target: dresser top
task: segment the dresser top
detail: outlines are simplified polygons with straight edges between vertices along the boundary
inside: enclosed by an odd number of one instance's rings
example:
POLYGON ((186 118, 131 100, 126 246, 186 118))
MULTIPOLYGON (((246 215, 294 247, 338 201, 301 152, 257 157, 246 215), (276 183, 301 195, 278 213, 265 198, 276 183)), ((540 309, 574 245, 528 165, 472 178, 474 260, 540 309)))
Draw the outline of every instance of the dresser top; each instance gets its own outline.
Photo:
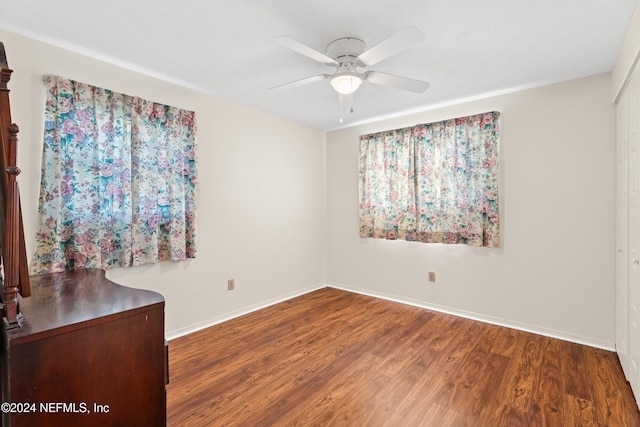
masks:
POLYGON ((15 344, 45 338, 49 335, 63 333, 119 318, 133 315, 145 310, 164 309, 164 298, 158 293, 151 291, 131 288, 117 284, 107 279, 103 270, 97 269, 82 269, 41 275, 31 276, 32 297, 20 299, 20 310, 24 317, 23 327, 8 330, 8 339, 15 344))

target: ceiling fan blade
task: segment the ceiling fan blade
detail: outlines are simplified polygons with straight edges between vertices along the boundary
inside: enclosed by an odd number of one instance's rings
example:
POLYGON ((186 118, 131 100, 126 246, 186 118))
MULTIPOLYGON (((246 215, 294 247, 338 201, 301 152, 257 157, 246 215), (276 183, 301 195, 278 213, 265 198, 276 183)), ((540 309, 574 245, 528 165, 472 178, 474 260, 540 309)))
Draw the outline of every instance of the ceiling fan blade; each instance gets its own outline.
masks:
POLYGON ((326 74, 319 75, 310 77, 273 87, 268 89, 268 91, 273 92, 278 92, 312 83, 326 79, 330 76, 326 74))
POLYGON ((279 36, 272 39, 279 44, 287 48, 312 59, 323 64, 332 66, 338 63, 332 58, 305 45, 299 42, 287 37, 283 36, 279 36))
POLYGON ((389 86, 417 93, 421 93, 427 90, 431 86, 428 82, 390 74, 374 71, 368 71, 364 76, 366 81, 376 84, 381 85, 389 86))
POLYGON ((370 66, 407 49, 420 42, 425 38, 424 34, 414 27, 407 27, 393 35, 359 55, 358 58, 360 62, 363 66, 370 66))

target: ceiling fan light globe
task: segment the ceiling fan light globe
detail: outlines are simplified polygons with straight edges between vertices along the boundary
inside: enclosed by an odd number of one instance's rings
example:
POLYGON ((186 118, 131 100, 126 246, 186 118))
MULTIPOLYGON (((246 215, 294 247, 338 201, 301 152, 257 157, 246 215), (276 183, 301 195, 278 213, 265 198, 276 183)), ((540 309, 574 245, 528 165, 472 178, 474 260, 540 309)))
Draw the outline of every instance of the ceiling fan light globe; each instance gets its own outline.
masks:
POLYGON ((362 83, 362 79, 360 76, 353 74, 341 74, 335 76, 331 78, 330 83, 335 90, 340 94, 347 95, 355 92, 359 88, 362 83))

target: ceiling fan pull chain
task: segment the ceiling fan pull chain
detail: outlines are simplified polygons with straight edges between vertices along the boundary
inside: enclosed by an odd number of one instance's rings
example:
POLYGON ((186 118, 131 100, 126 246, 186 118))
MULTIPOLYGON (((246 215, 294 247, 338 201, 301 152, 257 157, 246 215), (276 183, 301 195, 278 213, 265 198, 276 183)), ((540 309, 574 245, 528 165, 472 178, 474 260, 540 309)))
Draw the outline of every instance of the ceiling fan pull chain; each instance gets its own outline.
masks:
POLYGON ((340 93, 338 93, 339 99, 339 104, 340 116, 339 123, 343 123, 343 95, 340 93))

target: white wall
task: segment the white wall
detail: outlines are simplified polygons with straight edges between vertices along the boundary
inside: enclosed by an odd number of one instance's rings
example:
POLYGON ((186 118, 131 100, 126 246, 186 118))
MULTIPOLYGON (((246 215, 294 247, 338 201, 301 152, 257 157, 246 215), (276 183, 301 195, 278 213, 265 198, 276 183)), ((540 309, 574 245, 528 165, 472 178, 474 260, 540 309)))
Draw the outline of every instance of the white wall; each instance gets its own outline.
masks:
POLYGON ((611 74, 602 75, 527 90, 332 132, 327 135, 327 218, 328 240, 327 278, 332 285, 476 318, 610 349, 614 348, 615 336, 614 300, 615 190, 615 127, 614 108, 611 102, 611 74), (358 237, 358 135, 492 110, 501 111, 501 213, 502 249, 473 248, 464 246, 364 239, 358 237), (436 271, 437 283, 428 285, 427 271, 436 271))
POLYGON ((24 171, 19 178, 28 251, 31 255, 36 227, 44 101, 43 74, 55 74, 129 94, 196 111, 198 123, 198 255, 196 259, 177 263, 166 262, 151 266, 109 270, 108 277, 121 284, 154 290, 163 294, 166 300, 166 331, 169 338, 237 314, 323 285, 325 281, 325 145, 323 132, 269 115, 211 96, 8 32, 0 30, 0 41, 4 42, 10 67, 14 72, 10 84, 13 121, 20 125, 19 164, 24 171), (227 278, 234 278, 236 289, 230 293, 227 289, 227 278))

